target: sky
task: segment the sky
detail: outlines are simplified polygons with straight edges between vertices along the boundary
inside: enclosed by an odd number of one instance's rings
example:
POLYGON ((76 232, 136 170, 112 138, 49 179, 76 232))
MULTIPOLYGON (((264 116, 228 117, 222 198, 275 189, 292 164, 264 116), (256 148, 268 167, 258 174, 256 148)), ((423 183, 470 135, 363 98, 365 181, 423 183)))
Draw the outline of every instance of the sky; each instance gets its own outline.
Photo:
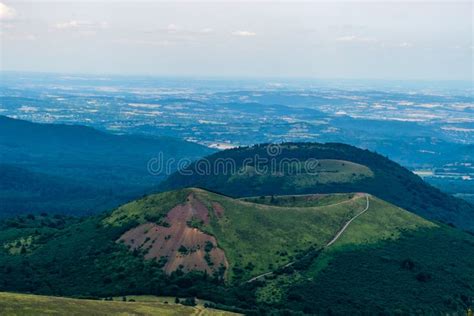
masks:
POLYGON ((142 1, 24 1, 0 0, 0 70, 13 71, 170 76, 257 78, 280 78, 438 80, 473 80, 473 2, 439 1, 333 1, 329 2, 265 1, 142 1))

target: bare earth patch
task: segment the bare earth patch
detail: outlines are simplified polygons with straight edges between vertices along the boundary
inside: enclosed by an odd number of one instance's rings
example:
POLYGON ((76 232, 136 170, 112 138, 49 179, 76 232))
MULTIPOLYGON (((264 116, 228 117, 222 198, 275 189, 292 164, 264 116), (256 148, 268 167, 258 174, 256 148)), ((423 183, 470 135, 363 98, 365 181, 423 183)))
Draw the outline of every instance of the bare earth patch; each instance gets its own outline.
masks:
POLYGON ((224 209, 222 205, 220 203, 216 202, 212 202, 212 205, 214 213, 217 218, 222 218, 222 217, 224 214, 224 209))
MULTIPOLYGON (((118 242, 122 242, 130 247, 131 250, 138 249, 146 250, 145 259, 159 259, 163 257, 168 258, 163 268, 166 273, 170 273, 180 268, 186 272, 193 270, 205 271, 211 275, 221 267, 228 268, 228 263, 223 250, 217 247, 217 242, 214 237, 188 225, 190 223, 200 223, 205 224, 209 223, 209 212, 206 206, 191 193, 184 204, 178 205, 169 211, 166 218, 166 222, 169 223, 169 227, 160 226, 154 223, 145 223, 134 228, 126 232, 119 238, 118 242)), ((223 212, 222 208, 219 212, 223 212)))

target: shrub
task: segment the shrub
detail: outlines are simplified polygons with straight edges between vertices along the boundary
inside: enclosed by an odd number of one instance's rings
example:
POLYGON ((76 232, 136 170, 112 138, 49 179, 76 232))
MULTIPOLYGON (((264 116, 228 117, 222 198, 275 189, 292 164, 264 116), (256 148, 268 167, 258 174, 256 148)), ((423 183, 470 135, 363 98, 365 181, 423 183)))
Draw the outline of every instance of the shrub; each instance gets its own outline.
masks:
POLYGON ((196 302, 194 297, 190 297, 192 298, 186 298, 183 302, 182 300, 182 305, 189 306, 196 306, 196 302))
POLYGON ((188 253, 188 249, 183 245, 181 245, 178 250, 178 252, 180 252, 182 254, 186 254, 188 253))

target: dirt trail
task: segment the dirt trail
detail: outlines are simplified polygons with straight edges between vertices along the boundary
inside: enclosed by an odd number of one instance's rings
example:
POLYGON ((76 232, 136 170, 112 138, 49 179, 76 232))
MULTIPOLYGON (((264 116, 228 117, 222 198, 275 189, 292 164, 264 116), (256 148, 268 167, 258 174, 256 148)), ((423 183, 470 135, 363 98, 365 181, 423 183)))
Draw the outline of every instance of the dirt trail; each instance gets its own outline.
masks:
MULTIPOLYGON (((370 204, 369 199, 369 195, 367 194, 356 194, 360 197, 365 196, 366 198, 366 207, 360 212, 347 221, 345 224, 336 234, 322 249, 328 248, 329 247, 337 241, 343 233, 349 226, 354 220, 366 212, 369 208, 370 204)), ((262 278, 273 273, 273 271, 271 271, 254 277, 245 282, 249 283, 262 278)), ((283 266, 283 268, 285 268, 293 265, 296 261, 292 261, 283 266)), ((341 202, 337 203, 335 204, 340 204, 341 202)))
POLYGON ((368 195, 365 195, 366 199, 366 205, 365 209, 350 219, 335 236, 325 247, 326 248, 330 246, 339 239, 339 238, 342 234, 352 222, 353 221, 358 217, 364 213, 369 209, 370 204, 368 195))

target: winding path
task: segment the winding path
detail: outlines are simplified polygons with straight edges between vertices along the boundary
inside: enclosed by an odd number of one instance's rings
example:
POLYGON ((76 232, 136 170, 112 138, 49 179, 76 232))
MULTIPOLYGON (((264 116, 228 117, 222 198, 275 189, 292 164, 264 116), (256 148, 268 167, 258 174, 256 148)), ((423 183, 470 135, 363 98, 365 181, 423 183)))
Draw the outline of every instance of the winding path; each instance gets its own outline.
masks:
MULTIPOLYGON (((366 201, 366 207, 360 212, 347 221, 343 227, 338 231, 331 241, 328 242, 322 249, 328 248, 329 247, 336 242, 352 222, 357 218, 363 214, 369 209, 370 205, 369 195, 365 193, 366 201)), ((273 271, 272 271, 261 274, 252 278, 245 282, 246 283, 250 283, 254 281, 262 278, 273 273, 273 271)), ((289 266, 293 265, 296 261, 292 261, 283 266, 283 268, 289 267, 289 266)))
POLYGON ((324 248, 326 248, 332 245, 332 244, 338 240, 338 239, 351 223, 358 217, 364 213, 368 210, 370 205, 369 201, 369 197, 366 193, 365 198, 366 196, 366 205, 365 209, 350 219, 335 236, 324 248))

